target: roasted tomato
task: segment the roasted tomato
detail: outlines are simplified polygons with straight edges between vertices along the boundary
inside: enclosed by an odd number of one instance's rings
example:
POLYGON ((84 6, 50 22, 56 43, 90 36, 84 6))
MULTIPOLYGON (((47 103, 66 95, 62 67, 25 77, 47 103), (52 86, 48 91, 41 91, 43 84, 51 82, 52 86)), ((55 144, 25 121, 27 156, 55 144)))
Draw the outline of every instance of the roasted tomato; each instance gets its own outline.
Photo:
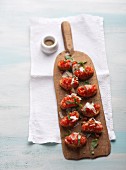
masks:
POLYGON ((60 125, 64 127, 72 127, 76 124, 79 119, 79 113, 76 111, 72 111, 74 112, 71 112, 66 116, 60 120, 60 125))
POLYGON ((93 133, 91 132, 96 133, 101 133, 103 131, 103 127, 100 121, 97 121, 93 118, 89 119, 87 122, 83 122, 82 127, 82 131, 86 132, 90 132, 93 133))
POLYGON ((94 72, 94 69, 92 67, 88 66, 84 66, 84 63, 83 65, 77 64, 73 64, 72 67, 73 74, 81 80, 86 80, 93 76, 94 72))
POLYGON ((71 90, 73 88, 77 88, 79 84, 78 79, 79 78, 73 77, 63 77, 60 81, 60 86, 66 90, 71 90))
POLYGON ((75 107, 79 106, 81 99, 82 98, 78 97, 75 93, 70 94, 72 95, 67 95, 67 96, 63 98, 60 104, 60 107, 63 109, 72 108, 70 107, 75 107))
POLYGON ((70 70, 72 69, 72 62, 69 60, 60 60, 58 63, 58 65, 59 69, 63 71, 70 70))
POLYGON ((79 95, 86 98, 94 96, 97 92, 97 88, 95 84, 93 85, 86 85, 78 87, 77 91, 78 95, 79 95))
POLYGON ((93 104, 95 103, 90 103, 88 102, 82 107, 81 112, 82 112, 84 116, 89 117, 93 117, 98 115, 100 111, 100 104, 97 103, 93 104))
POLYGON ((65 144, 69 147, 73 148, 77 148, 81 147, 85 145, 87 141, 86 137, 76 132, 74 132, 68 136, 65 137, 65 144))

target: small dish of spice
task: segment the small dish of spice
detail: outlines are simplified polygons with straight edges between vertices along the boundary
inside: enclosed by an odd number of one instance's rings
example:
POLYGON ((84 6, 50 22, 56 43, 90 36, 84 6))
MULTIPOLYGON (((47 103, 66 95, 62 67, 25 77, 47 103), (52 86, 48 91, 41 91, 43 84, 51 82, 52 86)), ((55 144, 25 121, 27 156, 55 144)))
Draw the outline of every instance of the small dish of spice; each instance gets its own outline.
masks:
POLYGON ((51 54, 57 51, 58 47, 58 42, 55 36, 49 35, 44 37, 43 36, 41 43, 41 48, 43 52, 47 54, 51 54))

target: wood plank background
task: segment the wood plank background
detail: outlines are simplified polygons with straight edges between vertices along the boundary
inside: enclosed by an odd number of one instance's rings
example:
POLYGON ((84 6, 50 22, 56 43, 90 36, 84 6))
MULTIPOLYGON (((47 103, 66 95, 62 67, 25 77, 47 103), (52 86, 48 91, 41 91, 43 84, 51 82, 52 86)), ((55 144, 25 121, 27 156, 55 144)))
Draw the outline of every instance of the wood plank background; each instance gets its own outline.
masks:
POLYGON ((124 170, 126 166, 126 103, 126 55, 126 1, 124 0, 69 0, 18 0, 0 0, 0 170, 22 170, 26 169, 31 170, 66 170, 83 169, 94 170, 99 169, 106 170, 124 170), (97 15, 104 17, 106 51, 107 55, 109 68, 110 70, 111 82, 112 100, 113 112, 114 126, 117 138, 116 142, 111 142, 112 148, 112 152, 108 157, 92 160, 69 161, 64 159, 61 146, 60 144, 46 144, 42 145, 30 144, 27 142, 28 132, 29 110, 29 87, 30 63, 29 40, 29 19, 32 17, 58 17, 81 14, 83 13, 97 15))

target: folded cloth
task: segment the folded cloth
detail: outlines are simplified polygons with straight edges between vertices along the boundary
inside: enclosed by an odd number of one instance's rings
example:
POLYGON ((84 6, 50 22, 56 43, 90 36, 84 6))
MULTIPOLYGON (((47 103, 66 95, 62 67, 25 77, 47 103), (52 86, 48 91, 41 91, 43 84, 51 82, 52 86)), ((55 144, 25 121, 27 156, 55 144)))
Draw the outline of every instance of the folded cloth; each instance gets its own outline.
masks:
POLYGON ((43 143, 52 142, 60 143, 61 142, 60 138, 60 134, 58 120, 56 100, 53 82, 53 68, 55 60, 57 55, 64 50, 63 40, 61 30, 61 22, 66 20, 70 22, 72 30, 73 42, 75 50, 82 51, 89 55, 94 63, 99 83, 103 105, 107 126, 110 140, 114 140, 116 139, 113 127, 112 112, 111 99, 109 73, 106 56, 105 49, 104 39, 103 22, 103 18, 97 16, 83 15, 79 15, 81 16, 76 16, 64 18, 57 18, 53 19, 45 18, 35 18, 31 19, 30 34, 30 40, 31 62, 31 68, 30 91, 30 111, 29 130, 29 134, 28 141, 41 144, 43 143), (49 55, 44 54, 41 50, 41 46, 40 44, 42 37, 49 34, 53 35, 57 38, 59 45, 58 51, 53 54, 49 55))

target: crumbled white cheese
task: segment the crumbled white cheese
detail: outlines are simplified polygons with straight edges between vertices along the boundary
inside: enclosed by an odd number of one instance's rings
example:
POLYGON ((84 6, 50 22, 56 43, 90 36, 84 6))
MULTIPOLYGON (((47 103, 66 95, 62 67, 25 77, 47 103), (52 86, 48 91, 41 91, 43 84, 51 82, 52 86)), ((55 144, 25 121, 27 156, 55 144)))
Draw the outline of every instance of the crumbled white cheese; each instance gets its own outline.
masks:
POLYGON ((82 109, 84 111, 86 111, 86 108, 88 108, 93 111, 93 113, 97 114, 96 113, 96 110, 94 106, 94 103, 90 103, 88 101, 82 109))
POLYGON ((75 121, 79 119, 75 116, 70 116, 70 120, 71 119, 75 121))
POLYGON ((82 139, 81 138, 81 135, 79 133, 78 135, 78 140, 82 139))
POLYGON ((87 90, 90 89, 91 89, 92 85, 85 85, 85 86, 87 90))
POLYGON ((66 95, 70 97, 75 97, 75 96, 80 100, 82 100, 79 96, 78 97, 76 93, 72 93, 71 95, 66 95))
POLYGON ((85 68, 81 67, 78 69, 82 72, 85 70, 83 69, 85 68))
POLYGON ((70 53, 66 52, 65 54, 66 56, 70 56, 70 53))
POLYGON ((95 123, 100 124, 101 124, 101 122, 96 120, 95 119, 95 123))
POLYGON ((75 132, 71 135, 71 139, 73 140, 77 139, 76 138, 79 133, 75 132))
POLYGON ((72 78, 71 85, 75 84, 74 83, 74 78, 72 78))
POLYGON ((101 122, 94 119, 94 118, 90 118, 92 119, 89 119, 89 121, 93 120, 95 123, 100 124, 101 124, 101 122))

